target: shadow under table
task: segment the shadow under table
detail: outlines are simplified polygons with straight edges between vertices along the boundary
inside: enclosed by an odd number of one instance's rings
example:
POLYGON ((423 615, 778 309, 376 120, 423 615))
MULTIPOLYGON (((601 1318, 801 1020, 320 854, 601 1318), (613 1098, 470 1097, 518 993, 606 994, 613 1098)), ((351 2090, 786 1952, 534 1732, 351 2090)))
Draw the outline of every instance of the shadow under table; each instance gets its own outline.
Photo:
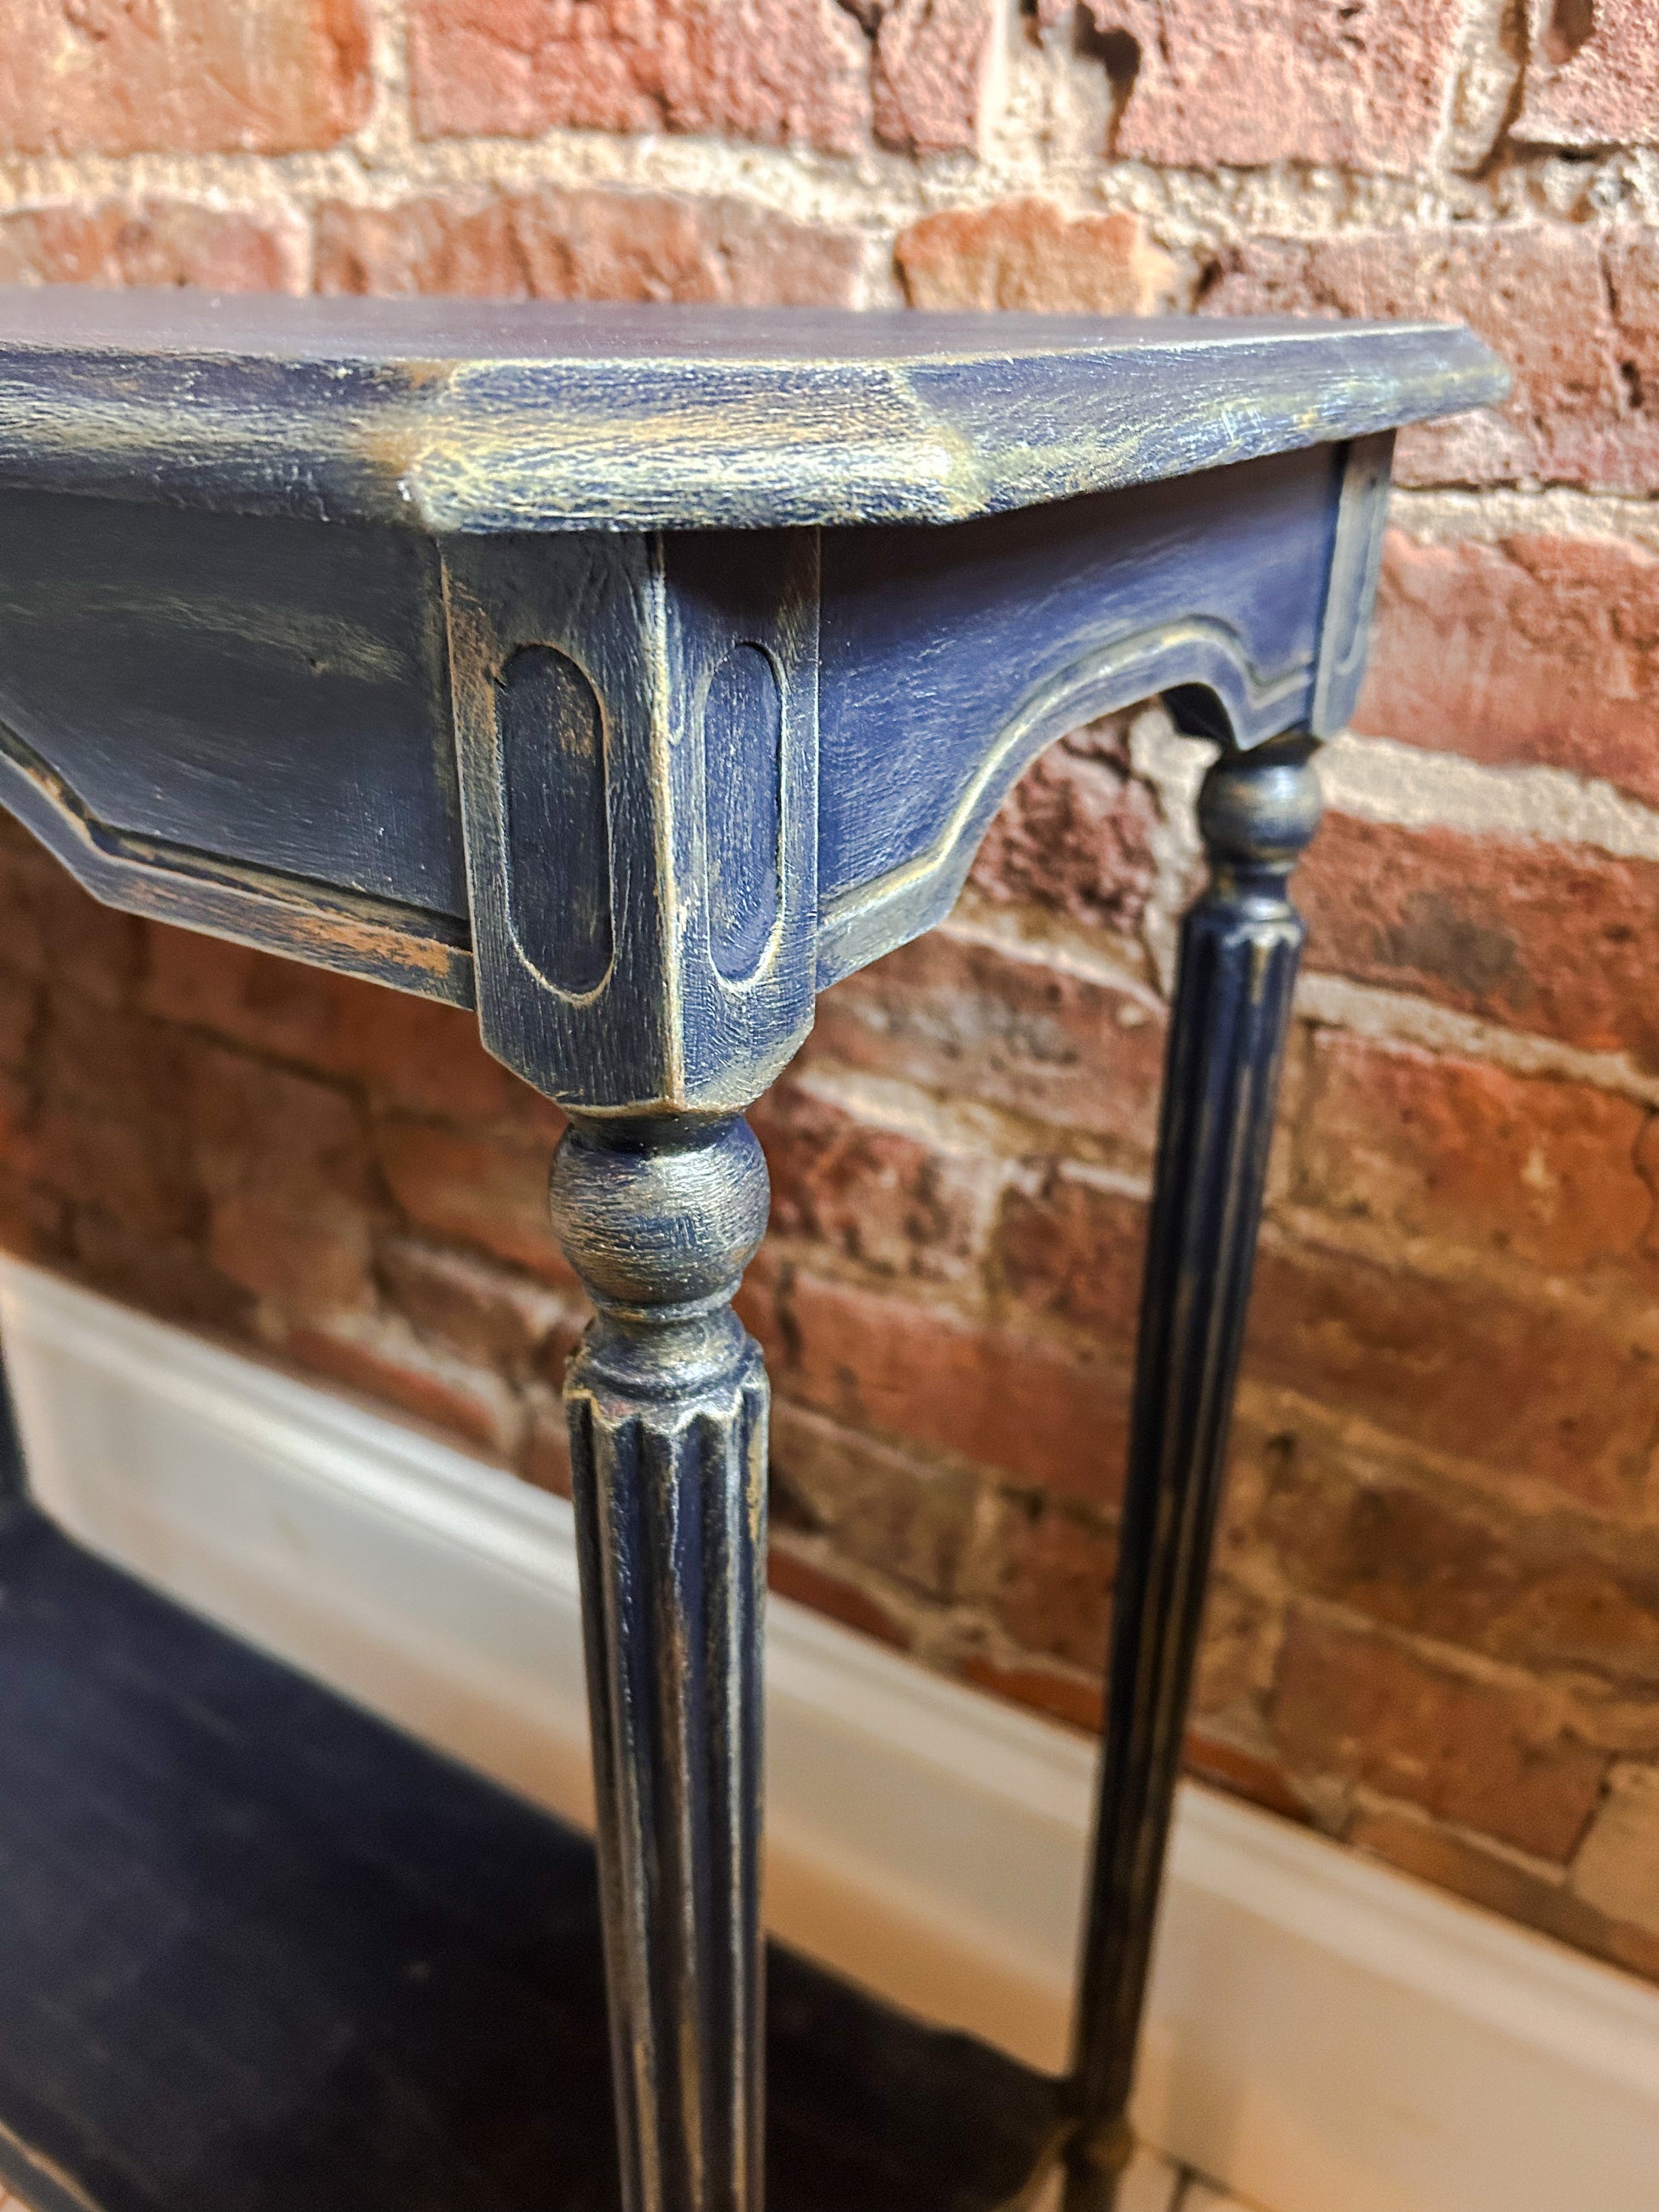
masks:
MULTIPOLYGON (((91 1557, 21 1500, 0 1508, 0 2178, 46 2212, 614 2212, 618 2195, 594 1861, 587 1839, 91 1557)), ((927 2029, 786 1953, 773 1954, 769 1991, 769 2201, 773 2212, 986 2212, 1019 2191, 1054 2134, 1057 2086, 967 2038, 927 2029)))

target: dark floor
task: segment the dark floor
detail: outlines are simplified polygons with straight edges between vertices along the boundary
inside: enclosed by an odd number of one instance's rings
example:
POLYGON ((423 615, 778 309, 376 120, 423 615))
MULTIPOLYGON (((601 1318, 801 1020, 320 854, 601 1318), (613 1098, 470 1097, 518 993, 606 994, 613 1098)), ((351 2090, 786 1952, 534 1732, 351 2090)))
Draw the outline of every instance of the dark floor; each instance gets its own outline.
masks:
MULTIPOLYGON (((42 2212, 611 2212, 616 2202, 593 1869, 585 1839, 89 1558, 22 1504, 0 1507, 0 2177, 42 2212)), ((1054 2119, 1054 2085, 969 2039, 923 2028, 785 1954, 774 1953, 770 1983, 769 2205, 782 2212, 990 2212, 1026 2179, 1054 2119)))

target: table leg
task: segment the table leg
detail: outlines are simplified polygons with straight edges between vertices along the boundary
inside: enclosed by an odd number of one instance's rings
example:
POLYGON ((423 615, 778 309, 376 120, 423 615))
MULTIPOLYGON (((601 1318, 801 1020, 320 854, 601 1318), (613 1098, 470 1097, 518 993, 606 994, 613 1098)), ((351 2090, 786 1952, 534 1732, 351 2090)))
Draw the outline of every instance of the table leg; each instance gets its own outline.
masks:
POLYGON ((731 1296, 764 1230, 769 1197, 763 1158, 746 1121, 730 1116, 578 1121, 563 1138, 552 1170, 553 1217, 564 1249, 598 1310, 567 1380, 598 1811, 599 1864, 624 2212, 758 2212, 762 2203, 762 1966, 759 1927, 759 1840, 762 1785, 761 1638, 764 1571, 768 1386, 760 1352, 732 1310, 731 1296))
POLYGON ((1110 2212, 1133 2143, 1127 2118, 1159 1891, 1223 1478, 1224 1455, 1266 1176, 1280 1062, 1304 928, 1285 893, 1290 870, 1316 827, 1320 801, 1310 740, 1292 736, 1249 753, 1226 752, 1207 775, 1198 810, 1212 879, 1183 926, 1144 1283, 1128 1472, 1121 1528, 1096 1836, 1072 2078, 1073 2119, 1064 2212, 1110 2212))

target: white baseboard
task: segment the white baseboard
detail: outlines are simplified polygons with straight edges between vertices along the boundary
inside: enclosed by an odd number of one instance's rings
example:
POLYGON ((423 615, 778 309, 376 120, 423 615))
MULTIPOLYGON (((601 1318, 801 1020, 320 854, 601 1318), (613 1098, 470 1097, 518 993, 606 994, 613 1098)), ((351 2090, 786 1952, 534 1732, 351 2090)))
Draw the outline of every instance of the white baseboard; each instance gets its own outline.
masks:
MULTIPOLYGON (((1148 2139, 1273 2212, 1659 2212, 1659 1993, 1233 1802, 1190 1787, 1182 1796, 1138 2114, 1148 2139)), ((574 1560, 568 1508, 416 1430, 20 1266, 0 1262, 0 1325, 35 1492, 46 1509, 91 1546, 429 1741, 574 1820, 590 1817, 574 1560)), ((787 1601, 773 1601, 769 1633, 769 1922, 782 1938, 918 2013, 970 2029, 1034 2063, 1057 2066, 1065 2045, 1091 1780, 1091 1747, 1067 1731, 946 1682, 787 1601)))

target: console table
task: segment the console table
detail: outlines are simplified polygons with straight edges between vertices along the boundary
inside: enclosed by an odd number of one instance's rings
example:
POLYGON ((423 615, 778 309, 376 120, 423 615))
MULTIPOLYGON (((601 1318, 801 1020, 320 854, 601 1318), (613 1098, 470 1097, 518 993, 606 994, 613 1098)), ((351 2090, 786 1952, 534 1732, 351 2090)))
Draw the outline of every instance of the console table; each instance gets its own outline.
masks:
POLYGON ((1160 692, 1181 730, 1220 747, 1199 805, 1212 881, 1185 923, 1156 1174, 1075 2066, 1048 2154, 1066 2164, 1067 2212, 1106 2212, 1128 2149, 1126 2114, 1300 929, 1285 883, 1319 814, 1312 752, 1350 714, 1364 660, 1395 426, 1500 398, 1502 368, 1461 329, 1278 321, 1154 321, 252 300, 60 290, 0 294, 0 797, 100 899, 476 1009, 486 1046, 569 1115, 551 1171, 555 1224, 598 1315, 567 1380, 585 1614, 611 2057, 624 2212, 758 2212, 762 2199, 761 1661, 769 1393, 760 1356, 729 1303, 768 1218, 767 1173, 743 1112, 801 1044, 819 990, 945 916, 1000 800, 1043 745, 1090 718, 1160 692))

